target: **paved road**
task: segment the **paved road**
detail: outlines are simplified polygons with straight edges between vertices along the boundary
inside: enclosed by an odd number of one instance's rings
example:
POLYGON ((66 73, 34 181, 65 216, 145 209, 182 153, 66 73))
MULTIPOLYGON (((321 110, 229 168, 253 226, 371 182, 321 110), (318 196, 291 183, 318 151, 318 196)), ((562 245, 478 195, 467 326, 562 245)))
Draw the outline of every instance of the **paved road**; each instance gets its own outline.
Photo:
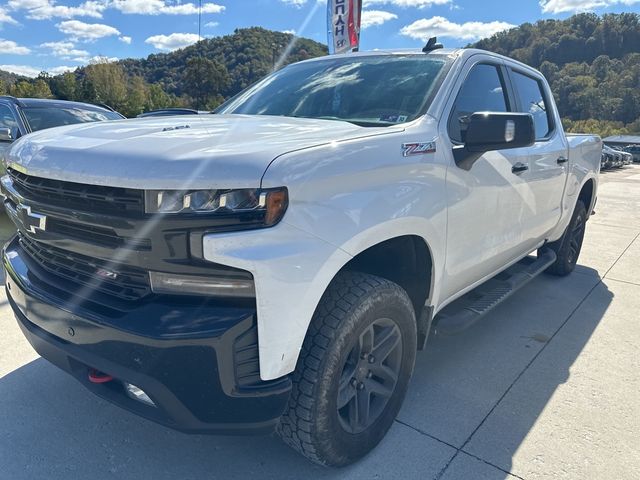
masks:
MULTIPOLYGON (((640 479, 640 333, 640 166, 603 174, 597 213, 589 224, 580 268, 568 278, 540 277, 467 332, 454 338, 433 338, 425 352, 421 352, 405 406, 390 433, 377 450, 359 464, 339 471, 317 468, 289 450, 274 437, 249 438, 188 436, 151 424, 95 398, 65 374, 38 358, 20 335, 2 294, 0 301, 0 479, 210 479, 219 478, 300 479, 333 478, 348 479, 397 478, 444 479, 640 479)), ((0 235, 7 231, 0 221, 0 235)))

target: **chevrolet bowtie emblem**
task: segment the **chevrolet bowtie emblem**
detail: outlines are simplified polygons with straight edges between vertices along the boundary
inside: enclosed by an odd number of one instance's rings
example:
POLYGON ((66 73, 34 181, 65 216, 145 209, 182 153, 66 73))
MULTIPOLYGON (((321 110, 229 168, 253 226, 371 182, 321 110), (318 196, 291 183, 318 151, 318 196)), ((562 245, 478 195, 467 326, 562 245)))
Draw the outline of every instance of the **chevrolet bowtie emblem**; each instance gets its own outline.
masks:
POLYGON ((19 204, 16 209, 18 217, 26 230, 31 233, 35 234, 36 230, 45 231, 46 229, 46 223, 47 217, 43 215, 32 212, 31 208, 30 206, 19 204))

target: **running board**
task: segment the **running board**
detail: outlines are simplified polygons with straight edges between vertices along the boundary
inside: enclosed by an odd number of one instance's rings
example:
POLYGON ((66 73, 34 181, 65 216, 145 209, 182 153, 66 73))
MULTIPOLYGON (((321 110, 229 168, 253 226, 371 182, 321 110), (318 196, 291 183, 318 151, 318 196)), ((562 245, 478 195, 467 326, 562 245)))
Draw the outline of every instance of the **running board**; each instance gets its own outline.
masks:
POLYGON ((469 328, 490 311, 520 289, 545 270, 556 261, 556 253, 549 249, 537 257, 527 257, 457 300, 437 314, 433 321, 435 334, 445 336, 455 335, 469 328))

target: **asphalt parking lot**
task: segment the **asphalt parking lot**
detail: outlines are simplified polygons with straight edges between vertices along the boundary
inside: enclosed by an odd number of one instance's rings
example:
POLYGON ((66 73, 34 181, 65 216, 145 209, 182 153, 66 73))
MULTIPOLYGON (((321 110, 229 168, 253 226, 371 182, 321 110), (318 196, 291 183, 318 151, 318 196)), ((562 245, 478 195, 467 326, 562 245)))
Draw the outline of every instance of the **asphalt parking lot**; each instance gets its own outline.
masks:
MULTIPOLYGON (((415 374, 403 410, 383 443, 362 462, 339 471, 312 466, 273 437, 213 437, 184 435, 144 421, 93 396, 68 376, 38 357, 19 333, 4 294, 0 292, 0 479, 202 479, 217 478, 300 479, 330 478, 351 479, 395 478, 412 479, 640 479, 640 257, 640 164, 602 174, 597 214, 590 220, 578 270, 568 278, 539 277, 472 328, 456 337, 432 338, 426 351, 419 353, 415 374)), ((0 236, 6 238, 11 230, 4 215, 0 220, 0 236)))

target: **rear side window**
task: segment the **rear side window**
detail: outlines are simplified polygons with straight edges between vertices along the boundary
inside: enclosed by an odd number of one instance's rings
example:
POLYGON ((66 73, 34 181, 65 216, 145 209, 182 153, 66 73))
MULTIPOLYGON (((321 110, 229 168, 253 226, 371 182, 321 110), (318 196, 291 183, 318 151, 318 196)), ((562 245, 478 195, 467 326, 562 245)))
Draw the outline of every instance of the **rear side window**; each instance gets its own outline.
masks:
POLYGON ((552 130, 552 125, 550 121, 550 111, 544 93, 543 87, 540 81, 526 75, 516 72, 512 72, 512 78, 517 96, 519 100, 519 111, 532 114, 534 120, 536 136, 536 140, 541 140, 548 136, 552 130))
POLYGON ((486 64, 480 64, 473 67, 466 79, 459 92, 449 122, 449 134, 451 139, 464 144, 467 127, 472 114, 478 112, 507 112, 509 108, 503 79, 497 66, 486 64))

